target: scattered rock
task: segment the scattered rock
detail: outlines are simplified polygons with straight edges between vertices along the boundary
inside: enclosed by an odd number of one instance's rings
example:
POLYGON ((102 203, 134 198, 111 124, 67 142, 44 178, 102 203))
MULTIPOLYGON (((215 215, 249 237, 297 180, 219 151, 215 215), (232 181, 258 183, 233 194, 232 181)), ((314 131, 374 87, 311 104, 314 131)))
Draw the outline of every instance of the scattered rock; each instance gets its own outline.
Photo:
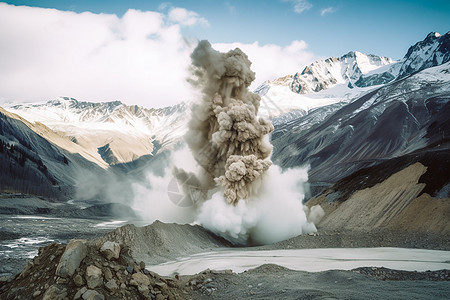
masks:
POLYGON ((115 280, 113 279, 109 280, 105 285, 105 287, 108 291, 113 292, 114 292, 118 289, 118 285, 117 285, 115 280))
POLYGON ((103 295, 94 290, 87 290, 82 296, 84 300, 103 300, 106 298, 103 295))
POLYGON ((73 280, 75 285, 78 287, 81 287, 84 283, 83 279, 81 275, 77 274, 74 278, 73 280))
POLYGON ((87 267, 86 272, 86 278, 87 284, 90 289, 93 289, 97 287, 102 285, 103 278, 102 277, 102 270, 99 268, 93 265, 91 265, 87 267))
POLYGON ((34 292, 32 296, 35 298, 36 297, 37 297, 42 293, 40 292, 42 291, 38 290, 34 292))
POLYGON ((116 243, 117 242, 106 241, 102 246, 100 249, 100 252, 109 260, 113 259, 111 258, 117 259, 119 258, 121 249, 120 244, 116 243))
POLYGON ((82 288, 78 290, 73 299, 75 300, 81 298, 81 297, 87 290, 87 288, 86 287, 82 287, 82 288))
POLYGON ((67 289, 65 288, 60 288, 56 285, 51 285, 46 291, 42 299, 43 300, 63 300, 67 295, 67 289))
POLYGON ((148 286, 143 285, 139 285, 138 288, 138 290, 142 295, 147 296, 148 296, 150 292, 148 286))
POLYGON ((132 277, 130 281, 130 285, 139 286, 143 285, 145 286, 149 286, 150 284, 150 279, 145 275, 141 273, 136 273, 132 275, 132 277))
POLYGON ((60 260, 56 270, 56 275, 63 278, 70 277, 74 274, 75 271, 79 266, 81 262, 87 255, 87 251, 86 240, 71 240, 68 244, 60 260))

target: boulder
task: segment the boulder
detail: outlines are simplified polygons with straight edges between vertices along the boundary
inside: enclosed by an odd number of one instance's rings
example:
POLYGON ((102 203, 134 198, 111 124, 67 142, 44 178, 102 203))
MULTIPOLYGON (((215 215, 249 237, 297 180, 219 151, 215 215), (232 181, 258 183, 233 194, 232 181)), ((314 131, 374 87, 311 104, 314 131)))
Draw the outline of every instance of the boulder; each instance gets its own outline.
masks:
POLYGON ((53 285, 48 288, 43 296, 42 300, 63 300, 67 295, 67 289, 65 288, 61 288, 56 285, 53 285))
POLYGON ((108 268, 107 267, 104 271, 104 275, 106 280, 108 281, 112 279, 113 277, 111 270, 108 268))
POLYGON ((78 290, 73 299, 76 300, 76 299, 80 299, 82 296, 87 290, 87 288, 86 287, 82 287, 82 288, 78 290))
POLYGON ((100 249, 100 252, 109 260, 113 259, 111 258, 117 259, 119 258, 121 249, 120 244, 116 243, 117 242, 106 241, 102 246, 100 249))
POLYGON ((103 278, 102 277, 102 270, 99 268, 93 265, 91 265, 87 267, 86 272, 86 278, 87 284, 90 289, 93 289, 97 287, 102 285, 103 278))
POLYGON ((85 300, 103 300, 106 298, 103 295, 98 292, 94 290, 88 290, 83 294, 82 298, 85 300))
POLYGON ((150 279, 145 275, 141 273, 134 273, 130 281, 130 285, 139 286, 143 285, 145 286, 149 286, 150 284, 150 279))
POLYGON ((82 278, 81 275, 77 274, 74 278, 73 280, 74 284, 78 287, 81 287, 83 284, 84 283, 82 278))
POLYGON ((73 276, 74 272, 80 265, 80 264, 87 254, 86 240, 71 240, 68 244, 60 260, 56 270, 56 274, 57 276, 65 278, 73 276))
POLYGON ((115 292, 118 288, 118 286, 115 280, 113 279, 109 280, 105 285, 105 287, 108 291, 112 292, 115 292))

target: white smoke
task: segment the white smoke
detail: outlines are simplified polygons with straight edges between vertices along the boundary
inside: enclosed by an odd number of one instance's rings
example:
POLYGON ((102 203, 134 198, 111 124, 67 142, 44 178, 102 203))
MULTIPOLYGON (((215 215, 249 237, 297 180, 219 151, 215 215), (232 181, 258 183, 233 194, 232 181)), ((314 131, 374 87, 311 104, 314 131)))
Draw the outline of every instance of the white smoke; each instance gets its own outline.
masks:
POLYGON ((186 137, 186 141, 198 166, 197 170, 174 167, 174 174, 179 182, 183 182, 183 192, 198 209, 197 221, 206 228, 234 243, 243 244, 264 244, 277 242, 304 233, 317 231, 313 221, 318 221, 323 211, 319 206, 312 209, 311 218, 308 219, 309 210, 302 205, 307 186, 307 168, 283 171, 272 163, 270 159, 272 148, 267 136, 273 129, 271 122, 257 116, 261 98, 247 89, 256 76, 250 69, 251 64, 246 54, 237 48, 226 53, 221 53, 213 49, 208 41, 201 41, 191 55, 193 75, 192 84, 202 90, 202 99, 192 106, 192 116, 186 137))
POLYGON ((268 135, 273 129, 271 122, 258 116, 260 97, 249 91, 248 87, 255 78, 250 68, 251 63, 245 53, 238 49, 223 53, 213 50, 208 41, 201 41, 191 56, 193 74, 192 83, 202 91, 202 98, 192 106, 191 119, 186 137, 187 147, 173 152, 170 157, 171 165, 161 177, 149 172, 146 184, 135 184, 133 188, 135 196, 133 208, 147 221, 160 220, 166 222, 189 223, 196 222, 213 232, 236 244, 266 244, 278 242, 298 235, 318 231, 315 225, 324 214, 320 206, 309 209, 302 204, 308 189, 308 167, 284 170, 272 164, 270 157, 272 149, 268 135))
MULTIPOLYGON (((305 185, 307 181, 307 168, 290 169, 284 172, 277 166, 271 166, 264 178, 262 186, 257 195, 244 201, 240 201, 236 206, 228 205, 221 192, 217 192, 199 208, 198 222, 206 228, 227 239, 234 243, 241 244, 269 244, 284 240, 305 233, 316 232, 317 230, 313 222, 309 221, 307 217, 308 210, 302 204, 305 194, 305 185)), ((324 211, 318 206, 313 208, 315 212, 324 211)), ((320 220, 316 217, 315 221, 320 220)))
POLYGON ((220 189, 216 188, 209 191, 207 201, 203 200, 204 195, 195 195, 196 200, 192 201, 192 191, 196 186, 188 183, 183 187, 183 183, 175 179, 172 173, 173 168, 182 169, 189 173, 198 173, 199 167, 195 162, 192 155, 188 149, 182 148, 171 155, 170 160, 172 165, 165 170, 164 175, 159 175, 149 172, 146 177, 147 184, 133 183, 134 198, 132 207, 146 223, 156 220, 185 224, 196 223, 236 244, 270 244, 303 234, 317 231, 315 224, 323 217, 324 212, 320 206, 314 206, 310 209, 302 204, 308 189, 307 176, 308 168, 304 167, 282 171, 278 166, 271 166, 264 177, 261 188, 254 197, 238 202, 236 206, 228 204, 220 189), (171 193, 177 194, 184 199, 189 199, 187 205, 181 205, 175 201, 171 193), (174 181, 179 189, 174 191, 174 181))
POLYGON ((191 203, 184 204, 179 202, 186 198, 182 182, 177 182, 172 173, 173 167, 181 168, 189 172, 195 172, 198 168, 198 166, 187 148, 183 148, 173 152, 168 159, 171 164, 165 168, 163 174, 156 174, 149 170, 146 176, 145 184, 141 183, 133 183, 134 198, 132 207, 139 216, 148 223, 157 220, 164 222, 172 222, 184 224, 193 223, 196 219, 196 207, 191 203))

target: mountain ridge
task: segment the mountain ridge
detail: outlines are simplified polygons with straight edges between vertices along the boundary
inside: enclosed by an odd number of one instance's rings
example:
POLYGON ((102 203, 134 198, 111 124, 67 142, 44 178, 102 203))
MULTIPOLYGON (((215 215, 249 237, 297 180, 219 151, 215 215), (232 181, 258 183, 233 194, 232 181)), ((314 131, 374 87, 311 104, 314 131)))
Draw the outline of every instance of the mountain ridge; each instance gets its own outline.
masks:
MULTIPOLYGON (((447 46, 449 33, 442 36, 434 33, 412 46, 403 60, 396 62, 390 59, 353 51, 337 59, 328 59, 330 64, 339 64, 338 73, 341 83, 323 84, 326 88, 304 94, 293 92, 291 86, 293 74, 262 84, 255 92, 262 97, 259 115, 270 118, 276 127, 271 137, 274 145, 273 161, 285 168, 307 164, 311 164, 310 177, 312 185, 322 182, 327 186, 359 169, 439 143, 447 135, 448 119, 445 115, 448 100, 449 62, 415 71, 425 65, 417 63, 417 57, 433 57, 437 50, 443 53, 442 60, 431 60, 432 63, 444 62, 448 56, 447 46), (413 61, 411 74, 400 78, 401 66, 413 61)), ((171 150, 182 143, 189 116, 189 102, 159 109, 150 109, 134 105, 127 105, 117 101, 102 103, 81 102, 72 98, 64 97, 43 103, 10 105, 7 109, 29 121, 28 126, 37 133, 68 151, 77 154, 105 169, 115 166, 127 172, 138 166, 141 172, 145 169, 146 161, 157 161, 159 156, 167 159, 171 150)), ((311 68, 305 67, 303 74, 316 74, 311 68)))

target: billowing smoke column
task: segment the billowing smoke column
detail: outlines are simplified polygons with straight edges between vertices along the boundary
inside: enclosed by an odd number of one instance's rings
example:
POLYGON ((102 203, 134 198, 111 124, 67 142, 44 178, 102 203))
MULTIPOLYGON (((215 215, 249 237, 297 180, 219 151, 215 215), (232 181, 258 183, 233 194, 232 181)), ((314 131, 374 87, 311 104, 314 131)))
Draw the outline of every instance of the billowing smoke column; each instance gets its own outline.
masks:
MULTIPOLYGON (((261 97, 249 91, 248 87, 255 78, 255 74, 250 69, 251 63, 246 54, 239 49, 232 50, 227 53, 221 53, 213 49, 208 41, 201 41, 191 56, 196 79, 193 83, 202 87, 203 98, 201 102, 193 107, 193 117, 189 124, 189 131, 186 140, 193 153, 195 159, 206 171, 206 177, 213 179, 215 183, 223 188, 223 193, 228 203, 236 205, 239 200, 255 196, 260 185, 263 175, 272 164, 269 157, 273 148, 268 141, 268 134, 273 131, 273 126, 270 121, 257 117, 261 97)), ((214 183, 209 179, 209 186, 214 183)))
POLYGON ((237 244, 264 244, 277 242, 304 233, 316 231, 314 220, 318 220, 324 211, 318 206, 310 210, 302 205, 307 181, 307 168, 290 169, 284 172, 269 160, 272 149, 268 135, 274 128, 270 121, 257 117, 261 98, 247 89, 256 76, 250 69, 251 63, 246 55, 239 48, 223 54, 213 49, 208 41, 201 41, 191 55, 194 78, 191 83, 202 90, 202 99, 192 106, 192 115, 186 139, 195 161, 200 166, 199 170, 189 172, 181 168, 173 168, 178 182, 182 182, 184 193, 196 207, 196 220, 206 228, 237 244))

